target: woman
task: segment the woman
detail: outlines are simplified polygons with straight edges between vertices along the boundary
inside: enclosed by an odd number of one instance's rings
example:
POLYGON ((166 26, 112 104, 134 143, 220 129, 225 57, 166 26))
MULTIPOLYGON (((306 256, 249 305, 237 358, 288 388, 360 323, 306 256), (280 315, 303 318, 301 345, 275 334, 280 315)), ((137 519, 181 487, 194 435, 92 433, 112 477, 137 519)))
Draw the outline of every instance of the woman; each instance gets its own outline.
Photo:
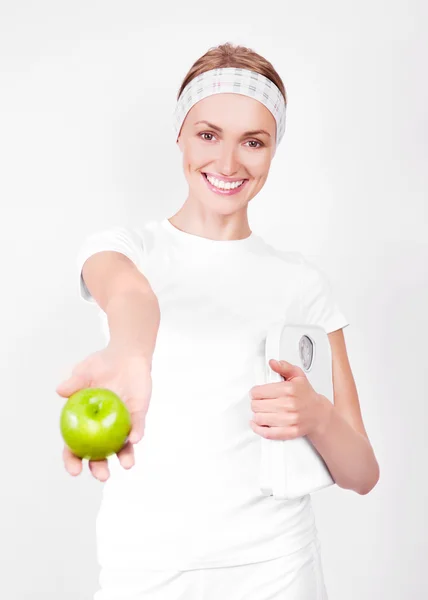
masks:
MULTIPOLYGON (((328 333, 349 325, 331 296, 325 276, 300 254, 276 250, 250 230, 247 213, 249 201, 262 189, 285 128, 286 93, 280 77, 269 62, 249 48, 225 44, 207 51, 192 67, 180 87, 174 124, 189 190, 185 203, 173 217, 131 229, 117 227, 88 236, 78 257, 79 289, 83 299, 98 304, 109 346, 76 366, 71 379, 56 390, 65 397, 88 385, 113 389, 127 402, 133 416, 133 430, 126 446, 111 463, 111 477, 106 461, 88 463, 93 475, 106 482, 96 526, 101 589, 95 593, 95 600, 147 599, 226 600, 326 600, 319 546, 310 495, 291 501, 280 501, 259 492, 260 419, 256 425, 250 389, 263 382, 263 344, 268 326, 282 318, 321 325, 328 333)), ((74 475, 81 471, 81 461, 64 449, 66 469, 74 475)))

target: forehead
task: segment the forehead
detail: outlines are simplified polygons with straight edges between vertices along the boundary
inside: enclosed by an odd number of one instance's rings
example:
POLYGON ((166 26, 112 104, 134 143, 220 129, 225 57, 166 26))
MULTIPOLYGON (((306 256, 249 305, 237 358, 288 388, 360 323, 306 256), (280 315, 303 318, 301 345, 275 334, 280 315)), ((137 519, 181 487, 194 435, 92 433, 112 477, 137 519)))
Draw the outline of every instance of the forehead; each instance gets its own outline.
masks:
POLYGON ((236 130, 246 130, 262 128, 272 132, 274 135, 276 124, 275 120, 272 114, 262 103, 255 99, 241 94, 229 93, 222 93, 209 96, 199 101, 192 107, 187 116, 189 124, 192 125, 197 121, 202 120, 207 120, 225 129, 236 130))

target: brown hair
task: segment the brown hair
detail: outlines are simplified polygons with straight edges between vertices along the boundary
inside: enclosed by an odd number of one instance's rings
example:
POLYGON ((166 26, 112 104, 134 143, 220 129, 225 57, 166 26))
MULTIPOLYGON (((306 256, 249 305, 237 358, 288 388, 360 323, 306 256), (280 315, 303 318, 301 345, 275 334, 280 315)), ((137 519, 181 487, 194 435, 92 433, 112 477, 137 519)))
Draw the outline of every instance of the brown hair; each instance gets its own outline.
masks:
POLYGON ((244 46, 234 45, 228 42, 215 47, 211 48, 193 64, 184 79, 177 95, 178 100, 186 85, 195 77, 206 71, 218 68, 222 68, 231 67, 249 69, 263 75, 274 82, 284 96, 285 103, 287 103, 286 91, 283 81, 271 63, 263 57, 251 49, 244 46))

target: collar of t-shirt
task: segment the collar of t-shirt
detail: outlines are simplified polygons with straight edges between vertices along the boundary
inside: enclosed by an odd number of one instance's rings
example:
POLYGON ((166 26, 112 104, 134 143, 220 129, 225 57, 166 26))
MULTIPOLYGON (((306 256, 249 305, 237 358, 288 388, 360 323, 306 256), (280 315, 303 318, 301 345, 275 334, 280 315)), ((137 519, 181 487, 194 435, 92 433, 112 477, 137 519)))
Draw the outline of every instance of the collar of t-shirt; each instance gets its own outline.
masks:
POLYGON ((234 254, 238 252, 244 251, 254 246, 256 242, 257 235, 253 232, 246 238, 235 240, 214 240, 186 232, 181 230, 176 227, 166 218, 162 220, 162 227, 173 236, 177 244, 184 249, 187 249, 193 252, 191 253, 206 252, 210 253, 214 251, 215 253, 220 252, 223 254, 234 254))

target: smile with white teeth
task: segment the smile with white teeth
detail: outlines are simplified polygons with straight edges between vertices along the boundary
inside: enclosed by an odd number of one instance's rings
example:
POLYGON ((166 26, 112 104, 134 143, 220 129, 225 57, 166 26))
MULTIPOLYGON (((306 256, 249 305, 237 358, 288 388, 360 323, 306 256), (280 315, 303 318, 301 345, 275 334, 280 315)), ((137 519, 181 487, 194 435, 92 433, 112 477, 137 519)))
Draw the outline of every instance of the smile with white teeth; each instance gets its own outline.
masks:
POLYGON ((230 183, 231 182, 225 182, 209 176, 210 175, 205 175, 209 182, 216 187, 220 189, 230 190, 231 189, 235 189, 240 186, 242 185, 245 180, 245 179, 238 181, 230 183))

